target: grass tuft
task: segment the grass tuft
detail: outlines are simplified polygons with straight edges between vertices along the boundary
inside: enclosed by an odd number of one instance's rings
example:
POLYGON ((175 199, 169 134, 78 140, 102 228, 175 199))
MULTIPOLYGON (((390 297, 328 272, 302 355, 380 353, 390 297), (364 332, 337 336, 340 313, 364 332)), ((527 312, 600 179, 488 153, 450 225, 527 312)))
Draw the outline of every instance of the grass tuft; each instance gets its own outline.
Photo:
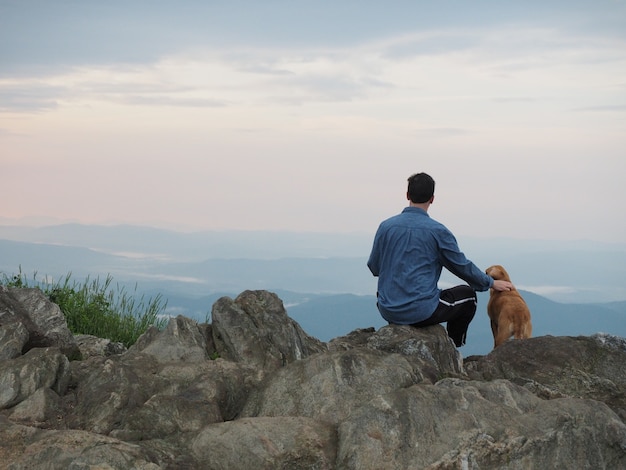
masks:
POLYGON ((161 329, 166 325, 168 318, 162 313, 166 310, 167 303, 160 294, 153 298, 138 297, 136 284, 133 292, 128 292, 125 287, 116 284, 116 289, 112 288, 113 279, 109 274, 104 280, 87 278, 84 282, 72 281, 70 272, 56 284, 37 280, 37 273, 34 273, 32 283, 28 282, 20 267, 19 273, 11 276, 2 273, 0 280, 1 285, 20 288, 39 287, 50 300, 59 306, 65 317, 68 327, 73 334, 87 334, 108 339, 114 342, 120 342, 129 348, 151 325, 161 329))

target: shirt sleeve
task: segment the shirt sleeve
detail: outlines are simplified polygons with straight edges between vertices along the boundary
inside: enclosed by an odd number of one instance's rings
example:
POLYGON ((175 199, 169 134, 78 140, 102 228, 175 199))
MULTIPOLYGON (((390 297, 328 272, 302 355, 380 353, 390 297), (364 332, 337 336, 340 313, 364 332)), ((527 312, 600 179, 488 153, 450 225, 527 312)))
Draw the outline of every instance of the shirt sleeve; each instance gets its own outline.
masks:
POLYGON ((487 291, 493 284, 493 279, 480 269, 461 252, 454 236, 448 229, 442 229, 438 235, 439 250, 441 258, 442 265, 453 274, 468 283, 474 290, 481 291, 487 291))
POLYGON ((376 233, 373 244, 369 259, 368 260, 367 265, 371 272, 374 276, 378 276, 380 269, 380 227, 376 233))

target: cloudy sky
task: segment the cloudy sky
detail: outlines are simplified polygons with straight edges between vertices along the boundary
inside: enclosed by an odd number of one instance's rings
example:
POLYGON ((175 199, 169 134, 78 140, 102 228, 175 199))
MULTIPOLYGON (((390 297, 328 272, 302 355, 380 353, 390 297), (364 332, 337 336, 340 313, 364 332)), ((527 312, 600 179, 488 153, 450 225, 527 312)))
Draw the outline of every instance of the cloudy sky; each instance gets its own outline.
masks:
POLYGON ((69 221, 104 224, 131 223, 185 230, 224 229, 341 232, 374 232, 380 221, 405 207, 406 177, 417 171, 429 172, 437 181, 436 200, 429 213, 459 235, 626 242, 626 0, 552 1, 438 1, 178 0, 0 0, 0 186, 3 195, 0 222, 69 221))

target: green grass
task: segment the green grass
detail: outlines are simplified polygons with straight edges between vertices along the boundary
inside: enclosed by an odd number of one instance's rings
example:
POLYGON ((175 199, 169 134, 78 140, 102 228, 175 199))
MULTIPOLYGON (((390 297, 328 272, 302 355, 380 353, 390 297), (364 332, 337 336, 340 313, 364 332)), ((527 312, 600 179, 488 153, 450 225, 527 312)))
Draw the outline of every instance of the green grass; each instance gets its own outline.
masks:
POLYGON ((118 285, 113 289, 111 275, 107 276, 105 280, 87 278, 83 283, 71 280, 71 272, 55 284, 37 280, 37 274, 34 273, 32 282, 28 282, 20 267, 20 273, 10 276, 3 273, 0 279, 0 285, 22 288, 39 287, 50 300, 59 306, 64 315, 70 330, 73 334, 88 334, 122 343, 128 348, 152 325, 162 330, 168 320, 163 314, 167 304, 160 294, 153 298, 137 297, 137 285, 132 293, 118 285))

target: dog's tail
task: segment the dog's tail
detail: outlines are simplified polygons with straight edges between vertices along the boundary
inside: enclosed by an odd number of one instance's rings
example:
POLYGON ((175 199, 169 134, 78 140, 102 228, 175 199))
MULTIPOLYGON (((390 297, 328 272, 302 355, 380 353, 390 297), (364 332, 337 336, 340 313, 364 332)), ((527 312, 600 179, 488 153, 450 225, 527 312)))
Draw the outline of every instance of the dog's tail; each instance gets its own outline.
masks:
POLYGON ((515 339, 526 339, 532 337, 532 325, 530 319, 524 322, 516 321, 515 323, 514 330, 513 334, 515 339))

